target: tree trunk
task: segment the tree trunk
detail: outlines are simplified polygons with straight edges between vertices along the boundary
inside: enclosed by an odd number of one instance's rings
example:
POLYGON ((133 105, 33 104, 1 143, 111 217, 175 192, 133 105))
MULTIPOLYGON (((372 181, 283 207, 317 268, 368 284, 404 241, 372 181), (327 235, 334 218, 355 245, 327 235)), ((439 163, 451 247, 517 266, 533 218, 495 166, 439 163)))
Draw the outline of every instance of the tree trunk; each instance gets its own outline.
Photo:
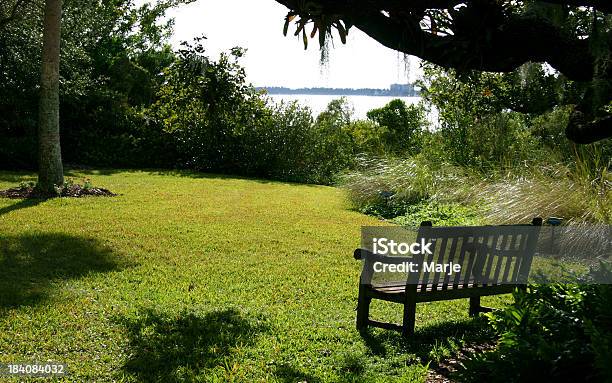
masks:
POLYGON ((59 78, 62 0, 46 0, 44 23, 40 95, 38 140, 39 150, 39 165, 38 186, 41 192, 50 194, 54 192, 54 185, 63 185, 64 180, 61 154, 59 124, 59 78))

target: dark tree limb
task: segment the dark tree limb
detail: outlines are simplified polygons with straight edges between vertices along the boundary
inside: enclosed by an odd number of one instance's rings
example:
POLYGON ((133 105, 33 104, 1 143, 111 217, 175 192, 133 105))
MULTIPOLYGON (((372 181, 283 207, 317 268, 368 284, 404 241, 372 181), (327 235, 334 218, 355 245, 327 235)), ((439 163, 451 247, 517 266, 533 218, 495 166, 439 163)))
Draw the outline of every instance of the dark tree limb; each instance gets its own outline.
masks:
MULTIPOLYGON (((436 35, 422 29, 419 19, 407 12, 394 13, 390 18, 381 12, 385 5, 391 7, 396 4, 400 10, 415 10, 415 4, 429 5, 429 9, 435 4, 445 9, 461 2, 454 0, 420 1, 411 2, 392 0, 385 0, 374 3, 368 0, 346 0, 332 2, 322 1, 316 2, 323 6, 322 14, 337 14, 385 46, 403 53, 416 56, 446 68, 499 72, 509 72, 530 61, 547 62, 570 79, 577 81, 590 81, 593 77, 595 59, 590 49, 590 40, 571 36, 545 19, 534 15, 522 16, 507 16, 503 18, 487 21, 486 17, 495 18, 495 15, 464 12, 456 15, 457 20, 473 27, 467 30, 456 30, 450 35, 436 35)), ((298 6, 299 0, 276 0, 292 9, 298 6)), ((612 66, 609 73, 612 78, 612 66)))
POLYGON ((612 116, 599 119, 591 119, 579 110, 574 110, 570 116, 570 120, 566 129, 566 136, 572 141, 579 144, 588 144, 602 140, 610 137, 612 133, 612 116))
POLYGON ((446 68, 453 68, 461 71, 472 70, 499 72, 509 72, 529 61, 545 61, 571 79, 577 81, 590 81, 593 76, 594 58, 589 49, 589 41, 569 38, 544 20, 517 18, 510 20, 498 29, 482 31, 483 35, 489 34, 489 39, 486 43, 475 41, 461 35, 437 36, 422 30, 416 21, 405 20, 401 22, 390 19, 381 14, 371 14, 369 15, 358 15, 353 18, 355 26, 382 44, 392 49, 416 56, 446 68))

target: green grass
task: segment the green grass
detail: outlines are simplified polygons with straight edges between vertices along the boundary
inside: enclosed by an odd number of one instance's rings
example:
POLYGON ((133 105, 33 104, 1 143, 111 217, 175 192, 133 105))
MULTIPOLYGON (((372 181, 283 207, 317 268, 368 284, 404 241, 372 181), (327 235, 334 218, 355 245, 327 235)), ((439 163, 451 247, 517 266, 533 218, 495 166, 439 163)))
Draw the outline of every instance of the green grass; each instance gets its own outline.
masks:
MULTIPOLYGON (((421 304, 417 310, 417 335, 407 342, 394 332, 375 329, 363 338, 354 328, 354 322, 360 264, 352 259, 352 250, 360 244, 360 226, 382 224, 375 219, 349 210, 342 189, 183 173, 116 171, 94 171, 71 176, 91 178, 94 185, 108 188, 121 196, 112 198, 55 199, 44 201, 0 200, 0 363, 53 360, 66 363, 70 374, 65 381, 104 381, 301 382, 424 382, 428 361, 439 358, 439 346, 453 339, 471 339, 486 335, 481 322, 468 319, 466 300, 421 304)), ((402 307, 374 302, 373 315, 386 320, 400 321, 402 307)), ((34 178, 30 173, 0 173, 0 190, 34 178)), ((501 304, 507 297, 486 298, 488 304, 501 304)))

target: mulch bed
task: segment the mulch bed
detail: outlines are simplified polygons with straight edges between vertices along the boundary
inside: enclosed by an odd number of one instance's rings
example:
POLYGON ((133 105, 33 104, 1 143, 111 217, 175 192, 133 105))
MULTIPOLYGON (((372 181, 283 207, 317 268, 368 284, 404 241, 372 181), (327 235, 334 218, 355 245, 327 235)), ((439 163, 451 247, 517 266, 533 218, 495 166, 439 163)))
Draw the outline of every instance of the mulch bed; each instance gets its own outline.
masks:
POLYGON ((476 344, 466 345, 453 356, 444 360, 439 363, 432 362, 426 381, 428 383, 456 383, 452 376, 460 367, 462 362, 474 354, 492 350, 495 348, 495 344, 491 343, 485 343, 481 344, 476 344))
MULTIPOLYGON (((98 196, 109 197, 116 196, 118 195, 104 188, 85 188, 77 183, 63 188, 59 197, 68 197, 79 198, 89 196, 98 196)), ((21 187, 4 190, 0 190, 0 197, 15 199, 34 198, 48 198, 49 196, 40 193, 36 188, 27 186, 29 187, 21 187)))

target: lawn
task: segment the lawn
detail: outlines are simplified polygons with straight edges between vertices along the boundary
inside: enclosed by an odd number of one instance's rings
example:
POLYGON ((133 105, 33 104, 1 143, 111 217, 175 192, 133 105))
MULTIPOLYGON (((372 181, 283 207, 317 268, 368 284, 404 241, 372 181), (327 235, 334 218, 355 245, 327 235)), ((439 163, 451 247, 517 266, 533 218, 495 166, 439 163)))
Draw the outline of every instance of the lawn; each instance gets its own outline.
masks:
MULTIPOLYGON (((142 171, 90 171, 69 174, 77 180, 88 177, 95 184, 121 194, 117 197, 27 201, 0 199, 0 363, 43 361, 66 362, 69 374, 65 381, 94 381, 311 382, 424 382, 428 365, 461 343, 485 335, 481 320, 471 320, 467 314, 467 300, 421 304, 417 308, 417 335, 407 342, 394 332, 376 329, 363 337, 353 328, 360 266, 352 257, 352 250, 359 245, 360 226, 383 224, 375 219, 349 210, 342 191, 331 187, 302 185, 189 173, 142 171)), ((373 316, 400 321, 401 306, 373 303, 373 316)), ((0 173, 0 190, 34 178, 30 173, 0 173)), ((488 305, 500 305, 507 297, 483 299, 488 305)))

